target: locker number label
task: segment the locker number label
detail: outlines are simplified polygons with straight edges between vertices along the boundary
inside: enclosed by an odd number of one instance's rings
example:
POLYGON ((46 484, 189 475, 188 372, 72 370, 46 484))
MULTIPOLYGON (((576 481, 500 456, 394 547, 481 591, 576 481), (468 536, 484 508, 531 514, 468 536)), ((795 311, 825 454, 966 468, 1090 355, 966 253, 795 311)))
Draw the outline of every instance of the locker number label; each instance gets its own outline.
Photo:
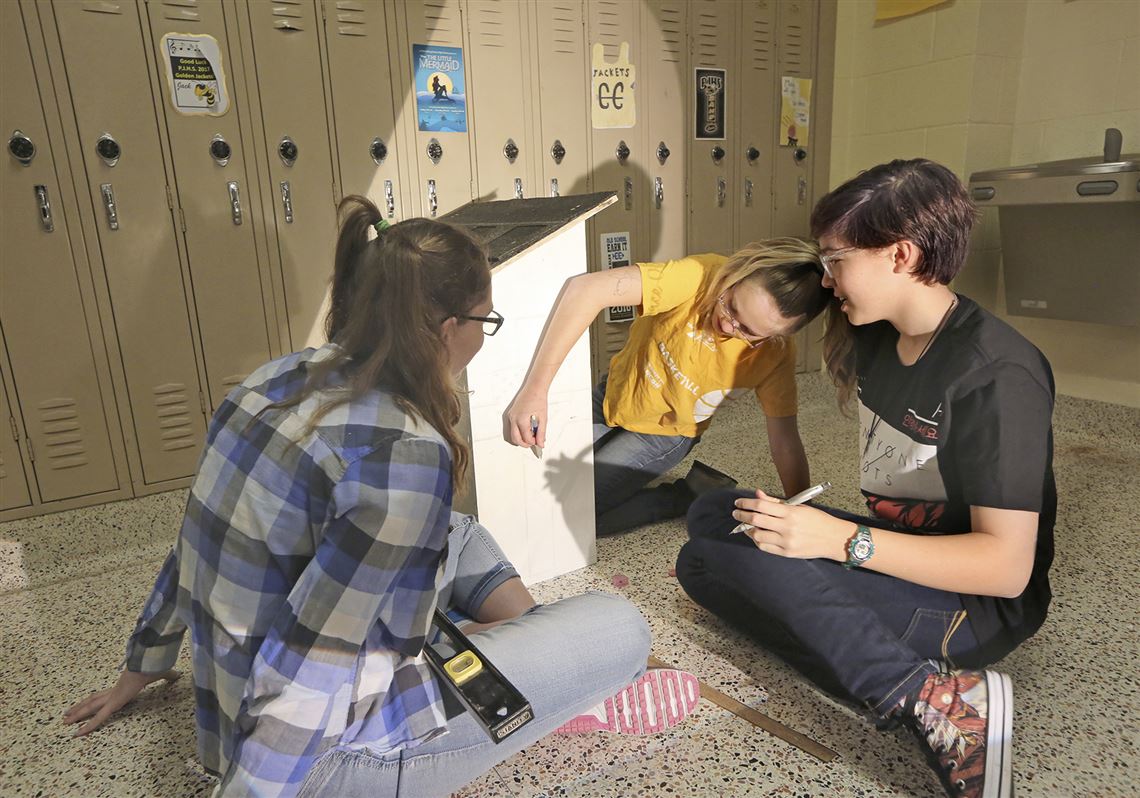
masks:
POLYGON ((630 128, 636 125, 636 105, 635 100, 636 70, 629 60, 629 42, 621 42, 617 61, 606 62, 603 44, 599 42, 592 47, 592 89, 591 108, 592 128, 597 129, 630 128))

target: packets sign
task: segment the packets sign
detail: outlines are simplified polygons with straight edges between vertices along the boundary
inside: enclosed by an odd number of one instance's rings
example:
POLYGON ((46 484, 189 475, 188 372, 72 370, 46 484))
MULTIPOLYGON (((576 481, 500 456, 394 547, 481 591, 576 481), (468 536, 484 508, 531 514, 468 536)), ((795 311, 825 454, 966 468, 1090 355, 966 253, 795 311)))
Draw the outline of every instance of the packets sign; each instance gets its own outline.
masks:
POLYGON ((223 71, 220 50, 215 38, 208 35, 167 33, 161 38, 161 45, 167 80, 173 106, 180 113, 187 115, 221 116, 228 111, 230 101, 223 71))
POLYGON ((413 44, 413 65, 416 94, 417 123, 419 131, 446 132, 467 132, 467 112, 462 48, 417 44, 413 44))
MULTIPOLYGON (((602 233, 601 238, 601 244, 602 262, 606 268, 616 268, 630 265, 629 253, 630 249, 630 236, 628 232, 619 232, 615 233, 602 233)), ((605 322, 631 322, 636 314, 633 306, 616 306, 607 308, 605 314, 605 322)))
POLYGON ((695 138, 700 139, 725 140, 725 114, 726 102, 725 98, 726 82, 724 69, 714 69, 696 68, 695 73, 695 138))
POLYGON ((617 60, 611 64, 606 61, 602 43, 594 43, 592 50, 592 80, 591 117, 593 129, 631 128, 636 124, 635 87, 636 72, 634 67, 629 61, 629 42, 621 42, 617 60))

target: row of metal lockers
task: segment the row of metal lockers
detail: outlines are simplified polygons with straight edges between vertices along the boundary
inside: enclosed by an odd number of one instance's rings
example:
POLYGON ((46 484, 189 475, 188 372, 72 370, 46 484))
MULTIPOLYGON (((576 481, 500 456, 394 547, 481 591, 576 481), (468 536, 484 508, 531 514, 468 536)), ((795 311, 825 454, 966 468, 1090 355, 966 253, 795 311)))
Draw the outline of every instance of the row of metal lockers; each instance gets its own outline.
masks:
MULTIPOLYGON (((828 136, 835 5, 817 0, 16 0, 0 3, 0 44, 4 81, 0 126, 7 137, 0 215, 0 410, 12 433, 0 435, 0 520, 183 486, 195 469, 209 415, 230 388, 262 362, 303 345, 317 319, 331 265, 337 201, 346 193, 366 193, 393 219, 440 214, 473 200, 614 190, 620 201, 591 222, 592 269, 607 262, 598 245, 603 234, 627 233, 629 260, 665 259, 697 251, 724 251, 772 234, 805 234, 812 199, 826 184, 828 136), (779 129, 782 77, 814 79, 809 133, 790 146, 779 129), (416 55, 433 47, 457 56, 462 73, 446 90, 417 85, 416 55), (698 69, 721 75, 721 129, 714 139, 697 138, 693 122, 702 111, 698 69), (180 80, 177 70, 198 68, 176 50, 209 45, 208 81, 180 80), (433 126, 419 111, 437 99, 457 106, 451 124, 433 126), (616 103, 627 115, 623 127, 600 127, 594 105, 612 113, 616 103), (597 88, 596 70, 626 78, 597 88)), ((595 353, 600 364, 624 339, 624 325, 608 324, 595 329, 595 353)))

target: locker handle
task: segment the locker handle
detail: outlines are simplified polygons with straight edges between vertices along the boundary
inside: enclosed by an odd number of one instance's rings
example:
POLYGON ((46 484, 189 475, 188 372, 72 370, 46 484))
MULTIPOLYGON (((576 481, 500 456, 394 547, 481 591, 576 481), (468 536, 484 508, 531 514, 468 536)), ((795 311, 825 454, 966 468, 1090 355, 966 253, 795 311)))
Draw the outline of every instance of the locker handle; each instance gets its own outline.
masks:
POLYGON ((430 178, 427 182, 427 190, 429 205, 430 216, 434 218, 437 214, 438 204, 438 200, 436 190, 436 181, 430 178))
POLYGON ((293 213, 290 182, 286 180, 279 182, 284 215, 286 223, 293 223, 294 218, 293 213))
POLYGON ((36 185, 34 189, 39 209, 40 217, 44 231, 49 233, 54 231, 54 226, 50 201, 48 195, 46 185, 36 185))
POLYGON ((754 184, 751 178, 745 178, 745 191, 744 193, 745 205, 750 208, 753 204, 753 198, 754 184))
POLYGON ((385 197, 387 214, 388 218, 394 218, 395 206, 393 182, 388 178, 385 182, 385 197))
POLYGON ((560 195, 558 178, 551 178, 550 183, 550 197, 559 197, 560 195))
POLYGON ((633 179, 627 176, 624 180, 624 198, 625 210, 632 210, 633 204, 633 179))
POLYGON ((657 209, 661 209, 664 198, 663 178, 659 176, 654 178, 655 204, 657 209))
POLYGON ((797 183, 797 204, 804 205, 807 199, 807 181, 805 177, 799 175, 797 183))
POLYGON ((242 225, 242 212, 239 185, 237 181, 229 181, 227 184, 231 209, 232 220, 234 225, 242 225))
POLYGON ((100 187, 102 197, 105 208, 108 223, 110 230, 119 230, 119 223, 117 213, 117 207, 114 196, 112 183, 103 183, 100 187))
POLYGON ((514 197, 517 199, 524 199, 523 186, 521 178, 514 178, 514 197))
POLYGON ((723 207, 726 199, 727 191, 727 182, 725 178, 721 177, 717 179, 717 207, 723 207))

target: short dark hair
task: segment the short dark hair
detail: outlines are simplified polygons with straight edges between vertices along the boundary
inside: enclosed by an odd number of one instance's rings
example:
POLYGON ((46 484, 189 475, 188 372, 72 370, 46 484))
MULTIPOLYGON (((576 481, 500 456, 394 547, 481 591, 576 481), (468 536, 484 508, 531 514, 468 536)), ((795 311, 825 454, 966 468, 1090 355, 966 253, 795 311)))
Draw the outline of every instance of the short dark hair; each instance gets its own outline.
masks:
POLYGON ((892 160, 864 171, 824 196, 817 204, 811 216, 811 233, 816 238, 831 234, 851 246, 863 248, 882 248, 906 239, 915 243, 923 255, 913 274, 922 282, 948 284, 960 271, 968 255, 969 235, 977 217, 977 212, 960 180, 945 166, 926 159, 892 160))

